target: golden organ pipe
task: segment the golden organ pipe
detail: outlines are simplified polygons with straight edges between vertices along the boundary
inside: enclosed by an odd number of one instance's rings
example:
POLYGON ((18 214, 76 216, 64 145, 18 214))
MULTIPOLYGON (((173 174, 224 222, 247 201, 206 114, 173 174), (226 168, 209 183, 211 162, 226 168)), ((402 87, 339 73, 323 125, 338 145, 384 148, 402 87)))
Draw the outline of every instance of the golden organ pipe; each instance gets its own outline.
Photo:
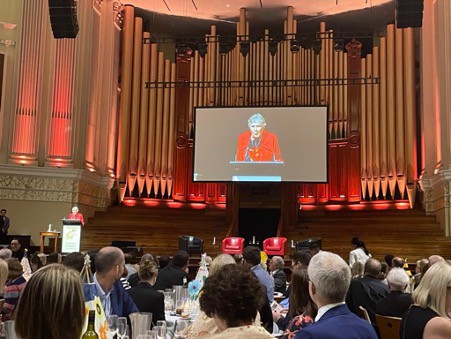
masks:
MULTIPOLYGON (((379 146, 380 142, 379 125, 380 121, 379 102, 379 85, 374 83, 371 87, 372 95, 372 102, 373 106, 372 110, 372 114, 373 122, 372 120, 373 134, 373 169, 374 187, 375 197, 378 198, 380 191, 380 150, 379 146)), ((373 60, 372 69, 372 78, 379 78, 379 47, 375 46, 373 49, 372 62, 373 60)))
MULTIPOLYGON (((366 84, 366 105, 367 119, 366 117, 367 127, 367 173, 368 183, 369 197, 372 198, 374 185, 373 179, 373 166, 374 162, 373 153, 373 142, 374 138, 373 131, 373 124, 372 97, 371 84, 366 84)), ((366 76, 368 77, 372 76, 372 55, 369 53, 366 57, 366 76)))
POLYGON ((381 187, 382 194, 385 199, 388 190, 387 169, 387 132, 388 128, 387 123, 387 57, 386 38, 381 36, 380 41, 380 51, 379 55, 380 63, 380 109, 380 165, 381 187))
POLYGON ((150 195, 153 184, 154 175, 155 175, 154 169, 155 161, 155 146, 156 124, 157 89, 156 86, 158 67, 158 61, 159 57, 157 48, 157 44, 153 43, 151 46, 151 51, 150 78, 151 86, 149 90, 149 113, 147 135, 147 153, 146 157, 147 161, 146 180, 146 184, 147 194, 150 195))
POLYGON ((403 88, 404 85, 403 80, 403 33, 402 29, 395 29, 395 68, 396 66, 395 74, 396 88, 395 86, 396 98, 396 156, 397 182, 402 198, 404 197, 405 181, 404 174, 405 176, 404 129, 404 111, 403 88))

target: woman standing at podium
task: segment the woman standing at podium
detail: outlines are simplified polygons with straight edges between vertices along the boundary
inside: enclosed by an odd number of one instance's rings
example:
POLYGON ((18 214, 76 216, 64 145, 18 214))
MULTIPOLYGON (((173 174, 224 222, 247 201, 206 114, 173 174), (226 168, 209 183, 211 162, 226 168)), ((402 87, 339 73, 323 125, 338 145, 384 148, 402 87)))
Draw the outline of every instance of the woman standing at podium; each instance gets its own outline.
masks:
POLYGON ((85 224, 83 216, 80 212, 79 214, 79 210, 77 206, 74 206, 72 209, 72 214, 71 212, 67 218, 67 219, 74 220, 80 220, 82 228, 85 224))

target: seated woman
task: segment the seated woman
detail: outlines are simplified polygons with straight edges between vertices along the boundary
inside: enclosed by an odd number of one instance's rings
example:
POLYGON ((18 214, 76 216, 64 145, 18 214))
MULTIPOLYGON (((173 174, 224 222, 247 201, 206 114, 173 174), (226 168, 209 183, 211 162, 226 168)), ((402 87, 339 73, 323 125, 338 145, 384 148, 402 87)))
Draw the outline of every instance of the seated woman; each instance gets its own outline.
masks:
POLYGON ((239 339, 243 338, 250 339, 254 339, 274 338, 264 328, 253 325, 257 312, 261 307, 265 301, 265 293, 257 278, 250 269, 245 266, 240 266, 233 264, 225 266, 213 275, 207 278, 200 297, 200 306, 207 316, 213 318, 218 330, 222 332, 210 337, 215 338, 239 339))
POLYGON ((155 283, 158 273, 158 268, 156 263, 152 260, 148 259, 141 262, 139 266, 138 273, 140 280, 136 287, 127 290, 140 312, 150 312, 153 314, 152 321, 155 325, 158 320, 165 320, 164 307, 164 296, 162 293, 158 292, 152 287, 155 283))
POLYGON ((425 273, 418 287, 413 293, 413 304, 402 318, 400 333, 400 339, 444 338, 451 338, 451 323, 449 316, 451 309, 451 266, 444 261, 435 264, 425 273))
POLYGON ((4 291, 4 296, 5 302, 3 308, 1 312, 3 321, 10 320, 18 300, 27 282, 23 275, 23 268, 20 262, 15 258, 11 258, 6 260, 8 267, 8 276, 4 291))
POLYGON ((313 323, 313 320, 317 313, 317 308, 311 298, 309 293, 308 282, 309 282, 307 270, 305 269, 296 269, 292 271, 291 283, 292 289, 291 289, 289 309, 287 315, 283 317, 275 311, 274 313, 276 322, 279 327, 279 329, 284 331, 284 338, 293 339, 299 330, 313 323))
POLYGON ((85 313, 85 304, 81 280, 77 272, 60 264, 51 264, 40 269, 32 275, 24 290, 17 306, 17 310, 15 316, 15 330, 18 338, 25 339, 80 339, 82 332, 85 313))

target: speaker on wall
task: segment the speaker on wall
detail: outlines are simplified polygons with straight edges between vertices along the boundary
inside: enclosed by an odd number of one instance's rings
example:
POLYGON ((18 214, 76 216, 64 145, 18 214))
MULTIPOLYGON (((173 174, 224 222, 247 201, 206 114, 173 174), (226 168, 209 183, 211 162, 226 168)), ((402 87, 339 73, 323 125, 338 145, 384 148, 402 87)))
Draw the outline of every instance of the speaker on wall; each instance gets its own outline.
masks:
POLYGON ((58 39, 65 38, 75 38, 79 30, 78 22, 77 17, 77 9, 75 0, 49 0, 49 8, 50 20, 54 38, 58 39))
POLYGON ((398 28, 405 28, 410 27, 414 28, 422 26, 423 12, 424 4, 424 0, 396 0, 396 19, 398 28))

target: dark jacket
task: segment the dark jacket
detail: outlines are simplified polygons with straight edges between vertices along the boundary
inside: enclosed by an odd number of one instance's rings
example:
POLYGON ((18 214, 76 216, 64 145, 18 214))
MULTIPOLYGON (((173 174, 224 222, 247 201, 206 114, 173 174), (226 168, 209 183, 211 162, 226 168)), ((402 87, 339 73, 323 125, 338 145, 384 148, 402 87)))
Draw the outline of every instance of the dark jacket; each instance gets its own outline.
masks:
POLYGON ((286 292, 286 275, 284 271, 283 270, 279 270, 273 275, 275 287, 274 290, 275 292, 279 292, 283 294, 286 292))
POLYGON ((161 320, 165 320, 164 307, 164 295, 161 293, 156 291, 152 286, 145 282, 139 282, 136 287, 131 288, 127 291, 130 295, 140 312, 152 312, 152 323, 156 324, 157 321, 161 320))
POLYGON ((186 277, 187 279, 187 273, 181 268, 170 263, 170 264, 160 271, 157 277, 157 281, 153 287, 155 290, 159 290, 172 289, 172 286, 177 285, 183 285, 183 278, 186 277))
POLYGON ((387 297, 379 301, 376 306, 376 314, 385 315, 383 316, 400 317, 400 319, 413 303, 411 293, 405 293, 398 291, 391 291, 387 297))

